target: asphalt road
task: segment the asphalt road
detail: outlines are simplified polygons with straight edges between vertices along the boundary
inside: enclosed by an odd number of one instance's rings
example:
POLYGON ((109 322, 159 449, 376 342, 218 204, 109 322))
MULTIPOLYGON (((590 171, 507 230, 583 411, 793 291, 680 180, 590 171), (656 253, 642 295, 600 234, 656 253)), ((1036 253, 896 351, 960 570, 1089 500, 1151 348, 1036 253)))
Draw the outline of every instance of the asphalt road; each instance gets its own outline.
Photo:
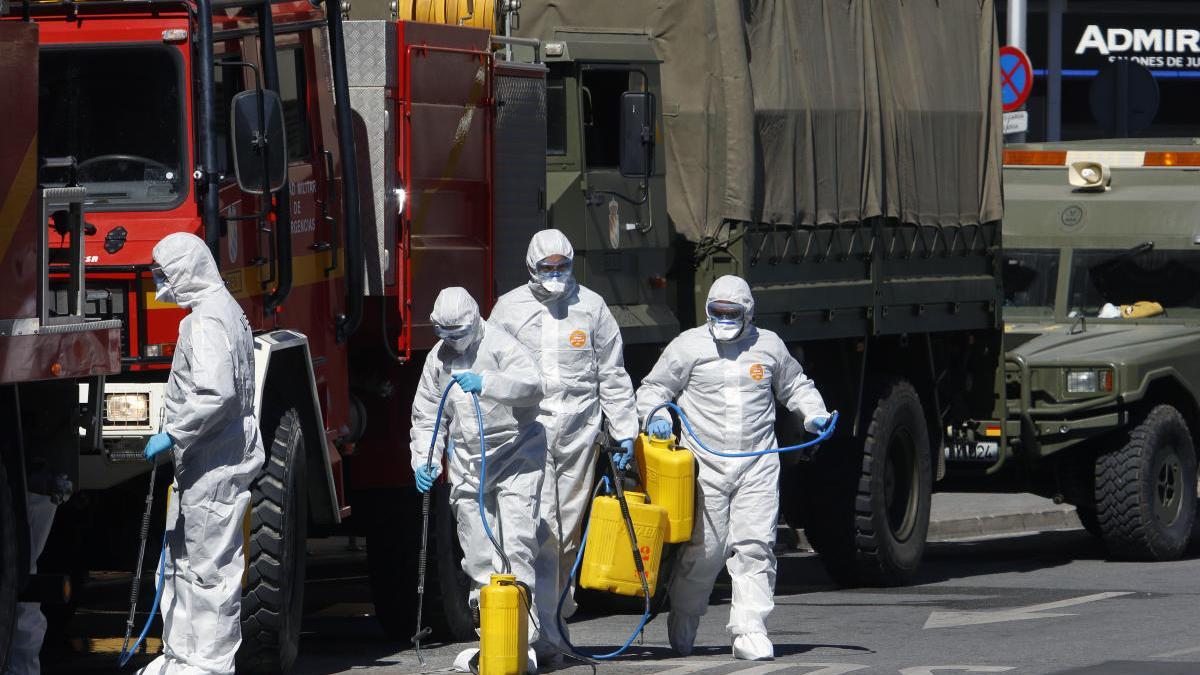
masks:
MULTIPOLYGON (((729 596, 728 578, 719 581, 700 631, 695 655, 676 658, 667 645, 665 616, 650 624, 644 640, 619 660, 599 666, 601 672, 670 675, 740 673, 754 675, 777 672, 834 675, 841 673, 1085 673, 1091 675, 1200 673, 1200 629, 1197 608, 1200 597, 1200 557, 1162 564, 1108 562, 1100 542, 1077 530, 932 544, 916 584, 898 589, 836 589, 812 553, 790 552, 780 558, 776 609, 769 622, 778 660, 752 664, 732 661, 725 629, 729 596)), ((304 636, 297 674, 310 675, 342 673, 416 673, 421 671, 412 650, 386 640, 372 618, 362 554, 327 542, 321 546, 310 569, 304 636)), ((75 637, 46 663, 46 672, 79 673, 110 672, 123 621, 121 606, 125 585, 115 578, 108 593, 101 584, 70 627, 75 637)), ((607 651, 620 644, 638 616, 582 614, 572 623, 572 633, 582 645, 607 651)), ((448 668, 457 652, 470 645, 429 645, 425 652, 432 669, 448 668)), ((590 673, 589 666, 566 664, 555 672, 590 673)))

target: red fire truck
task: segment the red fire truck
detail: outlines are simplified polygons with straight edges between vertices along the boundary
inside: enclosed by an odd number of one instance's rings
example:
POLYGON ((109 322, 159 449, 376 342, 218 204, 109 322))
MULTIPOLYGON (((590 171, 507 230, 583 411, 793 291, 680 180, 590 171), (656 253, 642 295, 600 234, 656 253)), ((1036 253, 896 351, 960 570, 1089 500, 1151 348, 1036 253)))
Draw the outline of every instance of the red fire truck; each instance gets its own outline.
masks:
POLYGON ((496 275, 520 273, 525 243, 544 212, 544 69, 499 61, 487 29, 398 22, 350 22, 315 2, 256 0, 145 0, 140 2, 59 0, 20 5, 41 27, 41 154, 74 158, 42 170, 43 183, 60 187, 75 179, 88 190, 89 221, 95 228, 87 261, 87 292, 105 300, 87 305, 88 318, 119 321, 122 370, 102 387, 79 388, 82 408, 102 411, 102 436, 83 449, 76 525, 56 532, 76 569, 120 569, 136 546, 132 527, 145 463, 137 460, 146 437, 156 432, 181 309, 156 301, 149 269, 153 244, 170 232, 193 232, 206 239, 228 285, 256 331, 257 408, 269 459, 252 491, 239 672, 286 672, 296 656, 303 599, 306 536, 353 529, 369 535, 372 575, 383 616, 407 616, 415 508, 408 459, 408 411, 422 356, 435 340, 427 319, 435 294, 446 285, 465 286, 488 309, 498 287, 519 283, 496 275))
POLYGON ((0 286, 6 290, 0 296, 0 671, 5 670, 15 622, 16 603, 21 594, 37 598, 37 589, 47 585, 31 583, 29 571, 31 541, 26 509, 26 494, 39 492, 60 503, 79 485, 79 428, 85 427, 91 437, 99 433, 97 416, 82 420, 75 402, 79 382, 90 383, 94 392, 105 375, 119 372, 119 322, 86 319, 85 308, 101 299, 84 287, 84 261, 89 249, 84 210, 87 189, 73 184, 41 189, 38 184, 39 156, 44 165, 62 165, 66 160, 48 158, 38 143, 38 25, 26 21, 0 22, 0 117, 5 127, 0 135, 0 286), (62 279, 51 286, 51 276, 62 279))

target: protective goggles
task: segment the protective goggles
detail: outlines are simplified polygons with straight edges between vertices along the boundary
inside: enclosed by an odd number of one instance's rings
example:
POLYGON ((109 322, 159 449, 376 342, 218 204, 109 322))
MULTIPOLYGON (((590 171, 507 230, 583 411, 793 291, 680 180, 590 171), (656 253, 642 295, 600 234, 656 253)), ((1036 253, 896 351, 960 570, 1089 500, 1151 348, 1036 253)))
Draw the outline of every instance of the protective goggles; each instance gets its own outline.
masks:
POLYGON ((551 262, 547 260, 538 261, 535 270, 539 278, 560 278, 565 277, 571 274, 573 269, 573 260, 565 258, 556 262, 551 262))
POLYGON ((445 326, 434 324, 434 331, 438 338, 444 340, 455 340, 460 339, 468 335, 471 329, 471 325, 459 325, 445 326))
POLYGON ((156 263, 150 265, 149 270, 152 276, 157 283, 166 283, 167 278, 161 266, 156 263))
POLYGON ((733 302, 716 300, 708 303, 706 307, 707 316, 711 319, 718 321, 735 321, 740 322, 745 315, 745 308, 740 304, 733 302))

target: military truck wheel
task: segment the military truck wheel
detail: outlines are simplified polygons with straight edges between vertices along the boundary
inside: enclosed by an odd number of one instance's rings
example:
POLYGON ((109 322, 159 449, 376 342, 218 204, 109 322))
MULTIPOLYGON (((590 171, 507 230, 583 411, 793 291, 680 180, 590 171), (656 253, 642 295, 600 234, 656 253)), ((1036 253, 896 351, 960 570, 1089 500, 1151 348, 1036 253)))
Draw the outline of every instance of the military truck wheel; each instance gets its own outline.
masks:
POLYGON ((1171 405, 1157 405, 1130 433, 1126 444, 1119 449, 1098 456, 1095 465, 1095 492, 1098 520, 1105 544, 1113 556, 1124 559, 1160 561, 1178 559, 1186 548, 1191 535, 1196 510, 1197 462, 1192 438, 1182 415, 1171 405))
POLYGON ((1084 529, 1090 534, 1096 537, 1102 537, 1102 531, 1099 524, 1098 517, 1094 509, 1076 506, 1076 510, 1077 516, 1084 529))
POLYGON ((813 515, 806 524, 807 536, 833 579, 841 585, 901 585, 909 581, 919 566, 924 551, 931 503, 932 475, 928 436, 923 409, 918 394, 910 384, 901 380, 888 380, 876 387, 875 404, 862 450, 848 446, 823 451, 808 474, 806 490, 814 501, 807 511, 813 515))
POLYGON ((18 596, 19 564, 19 549, 16 512, 12 493, 3 462, 0 460, 0 672, 4 672, 7 664, 16 618, 16 605, 18 596))
POLYGON ((307 524, 306 455, 299 414, 295 408, 289 408, 279 413, 264 412, 261 424, 266 452, 264 468, 252 487, 249 511, 248 568, 242 599, 242 642, 237 659, 237 672, 242 673, 287 673, 297 657, 303 607, 307 524))

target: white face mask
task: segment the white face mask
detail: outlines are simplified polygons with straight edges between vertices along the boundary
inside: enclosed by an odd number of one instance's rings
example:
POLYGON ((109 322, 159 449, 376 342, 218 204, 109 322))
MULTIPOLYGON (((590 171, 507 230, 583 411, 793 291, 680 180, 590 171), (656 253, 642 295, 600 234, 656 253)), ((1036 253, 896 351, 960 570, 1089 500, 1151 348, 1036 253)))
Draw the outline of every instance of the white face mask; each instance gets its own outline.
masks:
POLYGON ((710 319, 709 324, 709 331, 715 341, 722 342, 732 341, 741 335, 744 327, 741 321, 724 319, 720 320, 714 319, 710 319))
POLYGON ((564 293, 567 287, 567 282, 561 278, 551 278, 549 279, 541 279, 540 282, 541 286, 549 293, 553 295, 558 295, 564 293))

